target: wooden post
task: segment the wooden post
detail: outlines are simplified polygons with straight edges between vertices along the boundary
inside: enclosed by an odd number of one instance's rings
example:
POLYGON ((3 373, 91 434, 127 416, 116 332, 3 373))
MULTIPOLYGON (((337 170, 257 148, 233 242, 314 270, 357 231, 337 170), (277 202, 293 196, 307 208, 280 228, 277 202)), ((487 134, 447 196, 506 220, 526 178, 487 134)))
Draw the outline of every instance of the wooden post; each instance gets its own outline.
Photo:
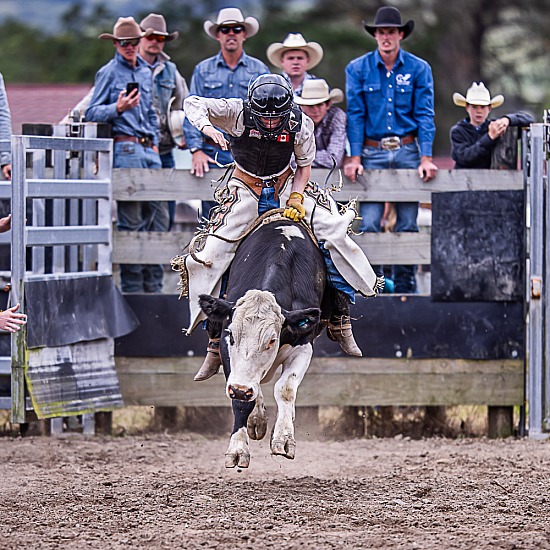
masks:
POLYGON ((177 428, 178 418, 178 411, 177 407, 161 406, 155 406, 154 413, 154 427, 156 431, 174 430, 177 428))
POLYGON ((95 431, 96 435, 112 435, 112 412, 96 412, 95 415, 95 431))
POLYGON ((502 438, 506 438, 513 435, 513 407, 488 406, 488 437, 492 439, 502 438))
POLYGON ((491 162, 491 169, 504 170, 518 170, 518 145, 519 129, 516 127, 509 127, 506 132, 498 141, 493 150, 491 162))

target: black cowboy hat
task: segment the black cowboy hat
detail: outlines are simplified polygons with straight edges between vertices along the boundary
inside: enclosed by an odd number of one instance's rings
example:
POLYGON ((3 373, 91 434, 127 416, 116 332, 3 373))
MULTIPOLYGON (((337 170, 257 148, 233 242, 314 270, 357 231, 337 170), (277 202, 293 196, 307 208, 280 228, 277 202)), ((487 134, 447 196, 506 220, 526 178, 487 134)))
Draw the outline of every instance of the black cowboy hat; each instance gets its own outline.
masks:
POLYGON ((404 33, 403 39, 407 38, 412 32, 414 28, 414 21, 410 19, 407 23, 403 24, 401 15, 398 9, 394 7, 381 7, 377 11, 373 25, 369 25, 363 22, 365 30, 374 37, 376 28, 386 28, 395 27, 404 33))

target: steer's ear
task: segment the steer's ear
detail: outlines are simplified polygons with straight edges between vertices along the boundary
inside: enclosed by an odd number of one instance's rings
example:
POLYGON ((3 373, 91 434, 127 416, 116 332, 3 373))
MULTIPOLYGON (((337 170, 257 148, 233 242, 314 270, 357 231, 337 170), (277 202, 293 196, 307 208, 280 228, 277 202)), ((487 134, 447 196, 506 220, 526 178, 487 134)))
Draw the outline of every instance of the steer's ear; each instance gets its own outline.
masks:
POLYGON ((321 312, 319 308, 310 308, 306 309, 291 311, 282 310, 285 320, 284 327, 288 328, 291 332, 298 334, 304 334, 310 332, 316 324, 318 324, 320 320, 320 316, 321 312))
POLYGON ((201 309, 207 316, 210 320, 221 322, 232 315, 233 304, 220 298, 215 298, 209 295, 201 294, 199 297, 199 305, 201 309))

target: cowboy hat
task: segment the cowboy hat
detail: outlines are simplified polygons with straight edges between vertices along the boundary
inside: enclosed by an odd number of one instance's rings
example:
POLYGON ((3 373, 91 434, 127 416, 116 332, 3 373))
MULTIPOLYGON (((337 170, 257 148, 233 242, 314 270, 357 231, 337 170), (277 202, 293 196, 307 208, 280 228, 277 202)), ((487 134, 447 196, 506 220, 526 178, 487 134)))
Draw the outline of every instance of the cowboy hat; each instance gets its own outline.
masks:
POLYGON ((459 93, 453 93, 453 102, 458 106, 465 107, 467 104, 485 106, 489 105, 493 108, 498 107, 504 103, 504 95, 498 95, 493 98, 491 98, 489 90, 485 87, 484 83, 480 82, 479 83, 473 82, 469 89, 468 89, 465 97, 459 93))
POLYGON ((301 95, 294 98, 294 102, 299 105, 311 106, 320 104, 330 100, 335 103, 343 101, 344 97, 342 90, 335 88, 330 90, 327 82, 323 79, 309 79, 304 82, 301 95))
POLYGON ((120 17, 114 25, 113 34, 105 33, 100 34, 98 38, 104 40, 129 40, 137 38, 141 38, 149 35, 152 31, 143 32, 133 17, 120 17))
POLYGON ((323 54, 323 48, 316 42, 306 42, 301 33, 289 33, 282 43, 274 43, 269 46, 267 50, 267 56, 271 64, 279 68, 283 68, 281 61, 282 55, 285 51, 294 50, 302 50, 306 52, 309 58, 307 66, 307 70, 314 67, 322 60, 323 54))
POLYGON ((365 30, 374 37, 376 28, 390 28, 395 27, 404 33, 403 39, 407 38, 412 32, 414 28, 414 21, 410 19, 407 23, 403 24, 401 15, 398 8, 388 6, 379 8, 376 14, 373 25, 369 25, 363 22, 365 30))
POLYGON ((253 17, 244 18, 239 8, 224 8, 219 11, 216 23, 206 20, 203 26, 206 33, 212 38, 216 39, 218 27, 228 25, 241 25, 245 27, 247 38, 254 36, 259 31, 259 22, 253 17))
POLYGON ((171 33, 167 33, 167 28, 165 20, 163 16, 155 13, 151 13, 143 19, 140 23, 141 29, 145 31, 150 30, 152 31, 151 34, 160 35, 166 37, 166 42, 174 41, 179 35, 178 30, 171 33))
POLYGON ((176 97, 172 97, 169 102, 167 116, 168 128, 171 136, 176 145, 181 148, 185 146, 185 139, 183 131, 183 126, 185 118, 184 110, 172 109, 172 105, 176 97))

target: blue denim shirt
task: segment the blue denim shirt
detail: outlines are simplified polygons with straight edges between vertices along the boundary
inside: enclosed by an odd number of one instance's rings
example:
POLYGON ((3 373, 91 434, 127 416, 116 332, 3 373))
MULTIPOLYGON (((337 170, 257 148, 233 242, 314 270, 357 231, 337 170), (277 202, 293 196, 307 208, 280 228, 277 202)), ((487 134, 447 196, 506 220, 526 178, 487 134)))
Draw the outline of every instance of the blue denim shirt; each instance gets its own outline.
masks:
MULTIPOLYGON (((0 140, 11 140, 12 129, 11 126, 11 117, 7 95, 2 74, 0 74, 0 140)), ((11 154, 6 152, 0 155, 0 164, 3 166, 11 163, 11 154)))
POLYGON ((85 116, 88 121, 97 122, 107 122, 112 124, 112 135, 126 135, 151 138, 154 144, 158 146, 159 140, 159 128, 158 119, 153 104, 152 93, 153 87, 152 74, 146 62, 138 55, 136 67, 132 67, 117 51, 115 57, 98 71, 96 75, 94 92, 85 116), (139 104, 134 108, 119 114, 115 108, 120 91, 126 88, 127 82, 138 82, 141 96, 139 104))
POLYGON ((401 49, 392 71, 387 71, 377 49, 350 62, 346 68, 346 89, 348 122, 347 131, 351 156, 361 156, 364 140, 368 138, 378 141, 387 136, 402 136, 417 134, 422 156, 431 156, 433 140, 435 135, 434 110, 434 90, 432 72, 427 62, 401 49))
MULTIPOLYGON (((259 76, 270 72, 267 66, 261 61, 248 55, 244 52, 235 68, 231 69, 224 60, 221 52, 216 55, 201 62, 195 67, 190 86, 189 95, 195 95, 203 97, 219 99, 224 98, 232 98, 247 99, 247 95, 249 83, 259 76)), ((185 119, 184 126, 184 133, 187 145, 190 149, 202 147, 202 133, 185 119)))

